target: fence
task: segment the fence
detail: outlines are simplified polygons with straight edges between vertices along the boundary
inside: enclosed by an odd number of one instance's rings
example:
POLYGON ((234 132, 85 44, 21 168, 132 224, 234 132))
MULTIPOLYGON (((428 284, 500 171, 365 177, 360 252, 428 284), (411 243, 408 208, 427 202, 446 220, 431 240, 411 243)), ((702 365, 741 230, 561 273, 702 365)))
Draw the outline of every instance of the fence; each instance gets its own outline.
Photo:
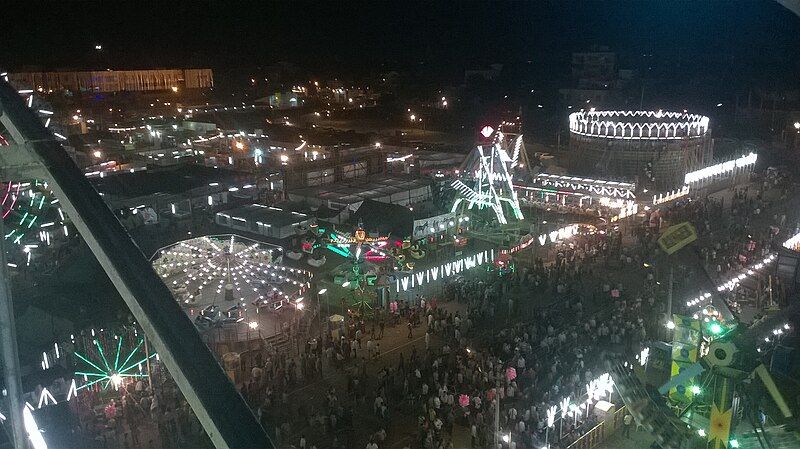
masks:
POLYGON ((616 431, 623 423, 623 419, 625 415, 625 408, 624 406, 617 410, 610 421, 605 421, 600 423, 583 435, 570 445, 566 449, 590 449, 594 448, 616 432, 616 431))

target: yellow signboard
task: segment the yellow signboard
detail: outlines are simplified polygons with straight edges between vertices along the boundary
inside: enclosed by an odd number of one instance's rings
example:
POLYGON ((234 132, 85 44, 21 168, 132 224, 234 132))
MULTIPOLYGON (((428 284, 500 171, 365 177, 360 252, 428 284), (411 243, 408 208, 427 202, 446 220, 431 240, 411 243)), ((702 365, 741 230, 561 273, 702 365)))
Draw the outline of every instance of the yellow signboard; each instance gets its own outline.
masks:
POLYGON ((695 229, 689 222, 684 222, 679 224, 669 227, 661 236, 658 240, 659 245, 666 253, 670 255, 696 240, 697 236, 695 229))

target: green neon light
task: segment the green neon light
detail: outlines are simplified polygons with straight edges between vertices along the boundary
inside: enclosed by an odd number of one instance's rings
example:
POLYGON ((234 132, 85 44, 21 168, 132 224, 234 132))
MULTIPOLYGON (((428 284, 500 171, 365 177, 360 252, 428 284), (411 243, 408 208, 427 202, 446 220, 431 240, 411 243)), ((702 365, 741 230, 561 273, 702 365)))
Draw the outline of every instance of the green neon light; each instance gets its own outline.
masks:
POLYGON ((98 349, 103 362, 109 372, 111 369, 107 361, 103 351, 102 346, 96 338, 94 342, 98 349))
POLYGON ((350 257, 350 254, 349 249, 343 249, 337 246, 331 245, 330 244, 326 246, 329 250, 344 257, 350 257))
POLYGON ((79 358, 88 364, 95 368, 99 371, 102 372, 103 370, 95 364, 79 353, 75 352, 74 354, 79 358))
MULTIPOLYGON (((110 379, 108 376, 104 376, 103 378, 92 381, 78 388, 78 390, 82 389, 87 388, 99 382, 103 381, 107 379, 110 381, 110 379)), ((108 382, 105 387, 103 388, 107 388, 108 382)))
MULTIPOLYGON (((156 354, 153 354, 148 357, 146 357, 134 363, 133 363, 129 366, 120 370, 118 374, 122 375, 131 369, 135 368, 136 367, 140 364, 146 362, 147 360, 156 356, 156 354)), ((127 375, 130 376, 134 376, 132 375, 127 375)))
POLYGON ((144 341, 145 340, 141 339, 138 344, 131 352, 122 364, 123 368, 125 366, 142 345, 144 341))
POLYGON ((117 352, 116 353, 114 365, 114 370, 117 370, 119 366, 118 363, 121 349, 122 341, 122 337, 119 337, 118 342, 117 352))
POLYGON ((112 378, 115 374, 121 377, 140 378, 147 377, 147 374, 141 373, 127 373, 153 357, 156 357, 155 353, 147 357, 139 359, 134 357, 144 343, 143 339, 139 340, 138 345, 129 352, 122 363, 119 362, 122 356, 123 337, 118 338, 117 350, 114 359, 113 370, 109 364, 104 353, 102 346, 98 340, 93 340, 97 347, 105 369, 100 366, 99 362, 96 363, 79 353, 75 352, 75 356, 97 371, 78 371, 74 374, 83 376, 97 378, 80 387, 80 389, 86 388, 101 382, 103 382, 103 388, 107 389, 112 383, 112 378), (133 358, 135 362, 130 363, 133 358))
POLYGON ((22 225, 27 218, 29 214, 29 212, 25 212, 25 213, 20 221, 20 223, 18 224, 22 225))

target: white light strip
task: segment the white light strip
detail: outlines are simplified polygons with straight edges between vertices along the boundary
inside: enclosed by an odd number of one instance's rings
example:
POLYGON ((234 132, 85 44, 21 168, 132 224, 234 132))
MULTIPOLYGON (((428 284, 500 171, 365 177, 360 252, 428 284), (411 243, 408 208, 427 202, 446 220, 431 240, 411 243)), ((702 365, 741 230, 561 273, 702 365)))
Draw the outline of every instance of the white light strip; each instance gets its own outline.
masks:
POLYGON ((692 307, 708 300, 710 300, 711 296, 711 293, 706 292, 691 300, 687 301, 686 305, 688 306, 686 307, 692 307))
POLYGON ((23 414, 23 419, 24 427, 34 449, 47 449, 47 445, 35 420, 27 404, 22 410, 23 414))
POLYGON ((688 195, 690 190, 690 185, 685 185, 679 189, 676 189, 672 191, 655 195, 653 197, 653 205, 657 205, 666 203, 682 197, 688 195))
POLYGON ((584 191, 588 193, 606 197, 611 197, 631 199, 635 199, 635 185, 628 183, 581 178, 546 174, 540 174, 535 178, 534 182, 546 187, 565 188, 578 191, 584 191))
POLYGON ((407 155, 399 157, 387 157, 386 162, 390 163, 393 162, 404 161, 413 156, 413 154, 407 154, 407 155))
POLYGON ((736 169, 755 164, 757 160, 757 154, 752 152, 750 154, 741 157, 737 159, 728 161, 710 166, 696 171, 690 172, 685 175, 684 184, 690 184, 710 178, 719 175, 734 171, 736 169))
POLYGON ((570 131, 575 134, 601 138, 639 140, 671 140, 704 136, 709 130, 709 118, 701 115, 673 112, 651 111, 580 111, 569 115, 569 121, 570 131), (657 122, 648 122, 644 120, 658 119, 663 121, 657 122))
POLYGON ((592 225, 576 224, 572 224, 553 231, 539 235, 538 238, 532 238, 523 242, 507 250, 500 251, 505 254, 513 254, 530 246, 537 241, 539 242, 540 246, 544 246, 547 243, 554 243, 565 240, 575 235, 577 235, 581 227, 594 228, 592 225))
POLYGON ((489 263, 494 262, 495 252, 494 248, 469 256, 465 257, 417 272, 412 272, 407 276, 402 278, 398 277, 395 282, 395 293, 406 292, 410 288, 418 287, 435 281, 453 276, 469 269, 489 263))
POLYGON ((755 271, 762 269, 774 261, 778 257, 774 254, 770 254, 758 263, 748 267, 741 273, 737 276, 732 278, 717 288, 718 292, 731 291, 734 289, 747 277, 755 274, 755 271))
POLYGON ((800 233, 798 233, 793 236, 784 242, 783 245, 786 248, 795 251, 800 251, 800 233))

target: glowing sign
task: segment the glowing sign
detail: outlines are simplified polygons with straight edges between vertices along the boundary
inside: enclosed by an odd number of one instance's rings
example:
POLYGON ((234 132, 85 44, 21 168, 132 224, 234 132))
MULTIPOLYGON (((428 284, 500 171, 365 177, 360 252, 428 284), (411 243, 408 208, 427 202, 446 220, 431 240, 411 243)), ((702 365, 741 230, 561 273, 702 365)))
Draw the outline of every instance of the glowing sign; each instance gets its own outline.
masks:
POLYGON ((697 240, 697 235, 693 226, 688 222, 685 222, 669 227, 658 240, 659 245, 666 253, 670 255, 674 253, 690 243, 697 240))
POLYGON ((490 126, 487 125, 482 128, 480 132, 486 139, 494 133, 494 129, 490 126))

